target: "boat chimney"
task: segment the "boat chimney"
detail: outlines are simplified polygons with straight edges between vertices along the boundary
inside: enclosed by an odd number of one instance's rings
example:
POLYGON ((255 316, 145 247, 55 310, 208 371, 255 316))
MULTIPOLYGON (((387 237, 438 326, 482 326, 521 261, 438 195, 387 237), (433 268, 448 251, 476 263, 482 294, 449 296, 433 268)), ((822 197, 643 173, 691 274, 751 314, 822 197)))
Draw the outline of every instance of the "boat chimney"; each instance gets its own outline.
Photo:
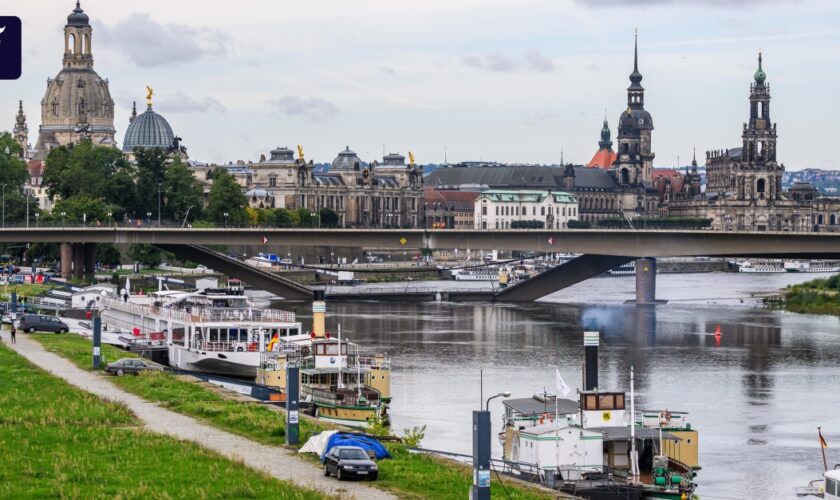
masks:
POLYGON ((585 362, 584 391, 598 390, 598 359, 599 331, 584 331, 585 362))
POLYGON ((325 290, 314 290, 314 294, 312 306, 313 316, 313 323, 312 332, 315 338, 325 338, 325 315, 326 311, 325 296, 325 290))

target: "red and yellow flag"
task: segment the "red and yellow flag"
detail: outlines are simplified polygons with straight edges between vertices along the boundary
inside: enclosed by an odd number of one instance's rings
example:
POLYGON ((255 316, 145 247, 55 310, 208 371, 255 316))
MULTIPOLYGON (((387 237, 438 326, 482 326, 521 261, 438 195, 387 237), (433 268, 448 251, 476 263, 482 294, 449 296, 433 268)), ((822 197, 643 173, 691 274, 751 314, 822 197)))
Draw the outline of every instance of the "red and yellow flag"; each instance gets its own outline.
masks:
POLYGON ((821 433, 821 431, 822 430, 818 429, 818 433, 820 444, 823 449, 828 448, 827 442, 825 440, 821 433))

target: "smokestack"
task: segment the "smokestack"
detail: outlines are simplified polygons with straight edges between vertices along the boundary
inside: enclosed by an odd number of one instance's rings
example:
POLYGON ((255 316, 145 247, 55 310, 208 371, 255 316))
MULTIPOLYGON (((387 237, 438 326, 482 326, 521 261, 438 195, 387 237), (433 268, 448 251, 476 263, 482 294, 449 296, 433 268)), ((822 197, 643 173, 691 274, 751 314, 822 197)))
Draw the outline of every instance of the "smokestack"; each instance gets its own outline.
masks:
POLYGON ((585 362, 585 371, 584 390, 589 391, 598 389, 598 358, 599 336, 599 332, 595 331, 588 332, 584 331, 585 362))
POLYGON ((312 332, 315 338, 325 338, 325 315, 326 311, 325 296, 324 290, 314 290, 314 294, 312 307, 313 313, 313 323, 312 332))

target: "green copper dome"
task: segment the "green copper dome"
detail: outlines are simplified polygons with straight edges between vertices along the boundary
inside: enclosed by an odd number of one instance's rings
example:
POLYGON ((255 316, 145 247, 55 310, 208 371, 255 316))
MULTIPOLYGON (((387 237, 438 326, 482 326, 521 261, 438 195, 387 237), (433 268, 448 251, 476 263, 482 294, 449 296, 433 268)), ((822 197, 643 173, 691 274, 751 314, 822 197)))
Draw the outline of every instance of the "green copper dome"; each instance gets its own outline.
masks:
POLYGON ((759 83, 763 83, 766 79, 766 75, 762 68, 762 56, 759 51, 758 62, 758 68, 754 76, 755 81, 759 83))

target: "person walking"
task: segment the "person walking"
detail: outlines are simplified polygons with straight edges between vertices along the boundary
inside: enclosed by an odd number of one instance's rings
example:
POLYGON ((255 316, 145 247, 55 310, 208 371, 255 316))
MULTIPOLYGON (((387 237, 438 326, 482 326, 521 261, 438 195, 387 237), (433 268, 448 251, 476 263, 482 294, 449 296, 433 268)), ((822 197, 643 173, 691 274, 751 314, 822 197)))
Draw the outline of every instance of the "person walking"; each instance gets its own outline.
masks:
POLYGON ((11 342, 12 344, 16 343, 16 329, 13 323, 11 326, 10 337, 11 335, 11 342))

